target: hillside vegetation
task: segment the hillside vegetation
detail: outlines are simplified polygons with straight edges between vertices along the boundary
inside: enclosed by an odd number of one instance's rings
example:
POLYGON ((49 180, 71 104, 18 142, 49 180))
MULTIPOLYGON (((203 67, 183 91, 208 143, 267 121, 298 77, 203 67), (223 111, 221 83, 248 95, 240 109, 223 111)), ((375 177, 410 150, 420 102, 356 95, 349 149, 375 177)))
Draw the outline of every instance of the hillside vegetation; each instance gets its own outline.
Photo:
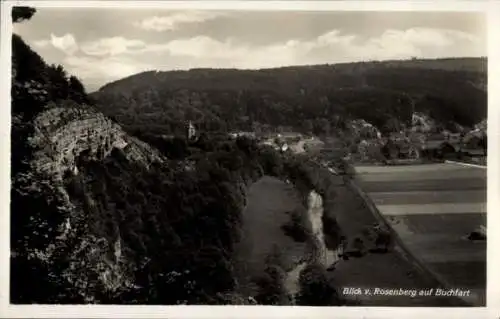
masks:
POLYGON ((216 69, 195 69, 187 71, 144 72, 106 85, 92 95, 102 112, 113 116, 130 131, 144 131, 150 134, 175 134, 181 131, 186 120, 192 120, 196 126, 205 131, 249 130, 260 131, 273 131, 279 127, 317 134, 335 133, 345 128, 348 119, 363 119, 385 132, 410 124, 413 111, 428 115, 443 127, 455 127, 455 124, 471 127, 485 118, 487 111, 486 80, 486 58, 458 58, 454 59, 367 62, 327 65, 303 66, 256 70, 216 69))
MULTIPOLYGON (((62 66, 50 66, 17 35, 13 35, 12 93, 11 224, 11 256, 10 301, 15 304, 50 303, 189 304, 247 304, 249 299, 237 293, 238 283, 234 276, 233 254, 241 232, 241 214, 246 202, 246 187, 265 174, 277 176, 297 176, 307 181, 301 162, 281 156, 272 149, 259 146, 253 141, 243 138, 232 140, 225 137, 201 137, 194 142, 179 138, 169 142, 154 140, 152 146, 125 133, 118 124, 106 118, 94 108, 78 78, 67 75, 62 66)), ((281 293, 283 289, 268 289, 266 284, 258 302, 273 303, 280 299, 269 295, 281 293)), ((19 7, 13 13, 13 22, 28 20, 36 11, 19 7)), ((324 278, 319 275, 302 283, 305 288, 317 278, 324 278)), ((274 276, 269 284, 282 285, 274 276)))
MULTIPOLYGON (((296 67, 255 71, 221 70, 195 70, 187 72, 147 72, 110 84, 90 97, 77 77, 67 74, 62 66, 49 65, 15 33, 12 38, 11 224, 11 303, 228 304, 248 304, 248 297, 239 293, 234 267, 235 248, 242 231, 242 211, 246 203, 248 186, 265 175, 288 179, 305 195, 314 188, 321 194, 329 191, 328 201, 335 195, 311 163, 289 154, 282 154, 246 138, 229 139, 225 134, 201 134, 195 141, 183 138, 163 139, 160 134, 184 134, 185 120, 191 120, 206 133, 238 129, 271 130, 278 126, 322 133, 342 127, 346 119, 364 117, 374 123, 384 125, 388 119, 409 119, 412 98, 418 110, 434 112, 433 118, 474 124, 485 115, 484 71, 475 69, 480 60, 448 60, 441 63, 458 67, 424 67, 413 61, 414 66, 393 66, 382 63, 350 64, 335 66, 296 67)), ((306 267, 300 278, 302 304, 327 305, 338 302, 334 289, 325 281, 325 268, 314 264, 306 267)), ((271 262, 265 270, 257 303, 276 304, 283 300, 282 271, 271 262)), ((19 23, 30 19, 36 10, 17 6, 12 13, 13 22, 19 23)), ((291 229, 302 228, 296 220, 291 229)))

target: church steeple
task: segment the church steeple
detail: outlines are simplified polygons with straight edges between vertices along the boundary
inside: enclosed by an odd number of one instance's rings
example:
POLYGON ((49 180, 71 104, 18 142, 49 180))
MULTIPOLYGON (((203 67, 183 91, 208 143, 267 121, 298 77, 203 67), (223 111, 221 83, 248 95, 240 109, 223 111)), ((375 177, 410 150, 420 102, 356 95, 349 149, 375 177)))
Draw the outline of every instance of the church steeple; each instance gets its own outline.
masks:
POLYGON ((196 130, 194 126, 191 121, 188 121, 187 126, 187 139, 190 140, 194 139, 196 135, 196 130))

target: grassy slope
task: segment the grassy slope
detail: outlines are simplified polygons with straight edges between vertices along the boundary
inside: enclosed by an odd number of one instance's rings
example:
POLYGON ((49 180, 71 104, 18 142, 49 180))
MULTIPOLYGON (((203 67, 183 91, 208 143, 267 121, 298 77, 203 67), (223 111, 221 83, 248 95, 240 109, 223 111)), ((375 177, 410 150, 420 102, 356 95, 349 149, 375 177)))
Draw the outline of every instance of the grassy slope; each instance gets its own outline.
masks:
POLYGON ((304 209, 292 185, 288 185, 275 178, 265 176, 250 187, 248 191, 247 205, 243 212, 243 227, 241 240, 235 249, 238 253, 237 276, 240 283, 242 293, 252 295, 256 292, 254 286, 250 284, 252 276, 261 275, 265 266, 265 259, 272 252, 275 245, 282 251, 286 266, 290 266, 296 261, 303 257, 305 252, 305 245, 293 241, 290 237, 286 236, 280 227, 291 219, 287 213, 296 209, 304 209))

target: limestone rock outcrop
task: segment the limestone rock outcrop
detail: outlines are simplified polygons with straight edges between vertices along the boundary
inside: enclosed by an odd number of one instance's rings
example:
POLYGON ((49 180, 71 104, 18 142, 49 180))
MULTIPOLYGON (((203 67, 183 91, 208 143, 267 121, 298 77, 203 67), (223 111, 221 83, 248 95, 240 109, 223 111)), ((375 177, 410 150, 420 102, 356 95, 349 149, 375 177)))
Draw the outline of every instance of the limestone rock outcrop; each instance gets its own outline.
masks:
MULTIPOLYGON (((126 160, 146 169, 153 163, 161 163, 167 160, 158 151, 137 139, 126 134, 121 127, 100 113, 86 106, 79 108, 49 106, 36 116, 31 123, 33 130, 27 141, 26 151, 31 153, 27 169, 12 176, 13 198, 12 211, 16 214, 14 222, 21 225, 29 224, 38 230, 19 239, 23 242, 12 248, 12 255, 34 260, 48 269, 58 269, 61 257, 67 265, 56 274, 49 274, 59 278, 73 292, 69 294, 87 302, 94 302, 96 290, 111 293, 131 287, 132 283, 128 272, 133 266, 122 253, 119 234, 115 239, 109 240, 89 229, 89 212, 95 211, 96 194, 88 187, 88 178, 93 178, 99 184, 99 176, 88 176, 86 161, 106 161, 108 156, 112 156, 113 150, 119 149, 126 160), (73 194, 68 187, 68 179, 71 185, 88 188, 78 195, 73 194), (39 236, 44 236, 42 245, 36 245, 39 236), (44 199, 34 207, 34 198, 44 199), (23 221, 25 215, 30 221, 23 221)), ((23 261, 15 261, 16 265, 23 261)))
POLYGON ((91 109, 84 109, 55 107, 47 110, 39 114, 34 121, 35 132, 29 142, 36 151, 32 165, 35 171, 50 176, 61 176, 65 172, 69 170, 76 172, 76 160, 81 154, 97 159, 103 159, 115 148, 122 149, 130 160, 141 162, 147 166, 152 162, 162 162, 161 154, 146 144, 126 134, 119 125, 107 118, 102 114, 91 109))

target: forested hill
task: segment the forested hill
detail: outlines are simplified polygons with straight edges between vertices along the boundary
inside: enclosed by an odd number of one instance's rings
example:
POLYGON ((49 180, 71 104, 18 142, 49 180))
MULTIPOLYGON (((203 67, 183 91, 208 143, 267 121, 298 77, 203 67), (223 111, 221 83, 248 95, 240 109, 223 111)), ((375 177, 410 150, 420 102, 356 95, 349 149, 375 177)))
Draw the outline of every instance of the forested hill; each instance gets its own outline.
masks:
POLYGON ((486 82, 486 58, 449 58, 451 59, 368 62, 328 65, 300 66, 256 70, 216 69, 193 69, 188 71, 144 72, 106 85, 92 95, 104 113, 115 116, 118 121, 129 129, 142 130, 155 134, 168 134, 182 131, 184 120, 193 120, 202 130, 231 130, 236 129, 269 130, 279 126, 290 126, 297 130, 310 131, 319 134, 341 127, 347 118, 362 118, 383 130, 393 130, 395 125, 407 124, 411 118, 412 104, 415 111, 425 113, 444 126, 471 126, 485 118, 487 111, 486 82))

